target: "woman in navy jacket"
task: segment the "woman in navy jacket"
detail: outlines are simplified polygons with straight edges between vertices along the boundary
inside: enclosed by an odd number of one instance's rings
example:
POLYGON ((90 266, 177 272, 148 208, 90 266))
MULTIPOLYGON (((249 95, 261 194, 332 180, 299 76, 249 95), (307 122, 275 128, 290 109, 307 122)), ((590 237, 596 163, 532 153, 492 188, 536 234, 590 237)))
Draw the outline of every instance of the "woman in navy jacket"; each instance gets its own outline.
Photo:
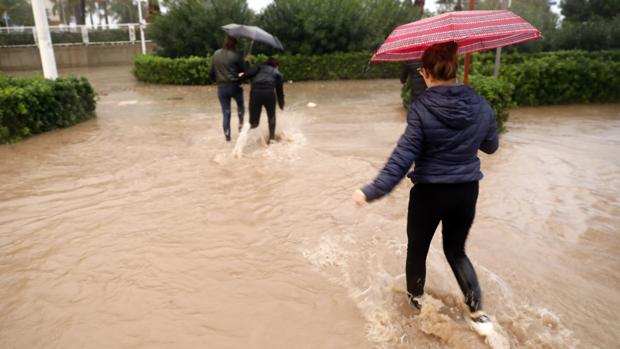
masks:
POLYGON ((407 118, 407 126, 397 145, 383 169, 372 183, 355 192, 353 198, 358 205, 378 199, 390 192, 416 163, 414 170, 408 175, 414 184, 410 194, 407 225, 408 247, 406 266, 407 290, 411 304, 420 309, 419 297, 423 296, 426 270, 425 263, 431 241, 438 224, 442 221, 443 247, 447 259, 462 291, 475 329, 483 334, 493 328, 489 317, 482 312, 481 292, 475 271, 465 252, 465 242, 474 219, 479 187, 478 182, 483 176, 480 170, 480 161, 477 155, 478 150, 491 154, 498 149, 498 136, 495 114, 485 99, 469 87, 456 83, 458 46, 455 42, 433 45, 424 52, 420 72, 426 82, 427 90, 410 105, 407 118))

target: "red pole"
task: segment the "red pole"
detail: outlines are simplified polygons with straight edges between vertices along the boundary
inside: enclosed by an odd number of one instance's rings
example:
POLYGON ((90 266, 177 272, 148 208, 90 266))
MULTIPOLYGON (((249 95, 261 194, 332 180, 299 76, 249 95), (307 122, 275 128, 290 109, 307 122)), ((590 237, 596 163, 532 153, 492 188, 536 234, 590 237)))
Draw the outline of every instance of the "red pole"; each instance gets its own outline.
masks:
MULTIPOLYGON (((468 53, 466 54, 465 63, 464 82, 466 84, 468 84, 469 75, 470 65, 470 54, 468 53)), ((469 11, 474 10, 475 7, 474 0, 470 0, 469 7, 469 11)))

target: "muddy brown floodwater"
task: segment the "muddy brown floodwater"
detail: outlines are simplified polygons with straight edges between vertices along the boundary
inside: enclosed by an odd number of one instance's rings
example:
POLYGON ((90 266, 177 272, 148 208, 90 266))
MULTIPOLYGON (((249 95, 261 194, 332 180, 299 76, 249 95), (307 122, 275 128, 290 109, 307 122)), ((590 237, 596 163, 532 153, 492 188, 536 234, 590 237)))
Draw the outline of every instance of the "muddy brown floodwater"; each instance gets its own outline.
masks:
POLYGON ((0 348, 488 348, 618 348, 620 334, 620 105, 602 105, 513 109, 508 133, 503 135, 499 153, 484 157, 478 213, 467 248, 480 276, 486 307, 500 326, 496 334, 486 342, 470 331, 462 316, 464 310, 459 289, 441 250, 440 234, 436 236, 428 258, 428 298, 421 314, 415 316, 404 303, 405 220, 410 182, 404 180, 388 198, 357 210, 350 199, 353 190, 373 179, 405 127, 397 80, 287 83, 287 108, 277 116, 282 141, 268 148, 252 133, 240 160, 230 155, 234 144, 224 143, 219 107, 213 87, 156 86, 136 83, 125 66, 71 71, 89 77, 100 95, 96 119, 71 128, 41 135, 13 145, 0 146, 0 348))

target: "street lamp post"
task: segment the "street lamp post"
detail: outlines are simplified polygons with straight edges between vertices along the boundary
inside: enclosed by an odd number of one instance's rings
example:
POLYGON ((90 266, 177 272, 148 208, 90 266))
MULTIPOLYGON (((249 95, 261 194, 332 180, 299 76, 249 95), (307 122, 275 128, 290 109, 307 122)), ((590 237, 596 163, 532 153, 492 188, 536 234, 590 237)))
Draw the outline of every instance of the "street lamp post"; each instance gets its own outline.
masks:
POLYGON ((144 1, 146 2, 147 0, 137 0, 139 18, 140 26, 141 44, 142 54, 146 54, 146 51, 145 38, 143 26, 144 22, 142 15, 142 7, 141 3, 144 1))
POLYGON ((38 44, 44 75, 45 78, 55 80, 58 76, 55 58, 48 23, 45 6, 42 0, 32 0, 32 6, 38 40, 38 44))

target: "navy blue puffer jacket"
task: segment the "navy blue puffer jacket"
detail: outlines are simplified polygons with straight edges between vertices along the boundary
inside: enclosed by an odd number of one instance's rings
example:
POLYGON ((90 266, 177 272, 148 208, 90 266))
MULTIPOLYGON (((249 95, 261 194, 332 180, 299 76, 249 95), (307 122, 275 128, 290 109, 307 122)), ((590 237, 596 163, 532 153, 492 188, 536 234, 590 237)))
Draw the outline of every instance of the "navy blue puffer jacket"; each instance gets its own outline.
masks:
POLYGON ((483 176, 480 170, 480 161, 477 155, 478 149, 490 154, 498 149, 498 134, 495 114, 486 100, 469 87, 464 85, 451 85, 430 87, 410 105, 407 120, 407 127, 384 168, 373 182, 362 189, 369 202, 379 198, 390 192, 407 173, 415 161, 414 171, 408 175, 414 183, 466 183, 480 180, 483 176))

